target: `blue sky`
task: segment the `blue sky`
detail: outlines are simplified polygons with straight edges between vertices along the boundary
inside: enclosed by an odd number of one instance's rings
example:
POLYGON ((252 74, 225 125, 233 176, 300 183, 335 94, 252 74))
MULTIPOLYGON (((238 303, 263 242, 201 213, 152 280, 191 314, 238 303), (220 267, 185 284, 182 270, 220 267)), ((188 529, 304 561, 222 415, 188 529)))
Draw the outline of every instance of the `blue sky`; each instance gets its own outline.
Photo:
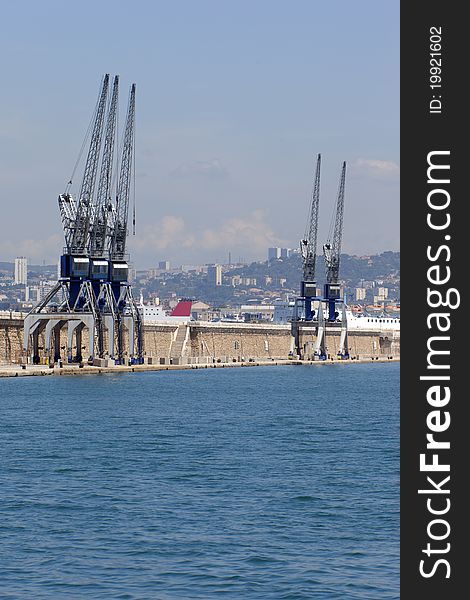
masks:
MULTIPOLYGON (((316 155, 322 152, 320 239, 327 235, 343 159, 348 162, 343 250, 350 253, 365 254, 399 248, 399 2, 293 1, 206 0, 65 2, 42 0, 41 2, 3 3, 0 30, 2 93, 0 97, 0 200, 2 208, 0 261, 24 254, 33 262, 54 262, 64 243, 56 201, 71 173, 95 104, 103 73, 121 75, 121 125, 129 84, 137 83, 136 183, 137 201, 137 236, 128 241, 136 267, 149 267, 166 258, 178 265, 227 260, 229 250, 233 259, 264 259, 268 245, 296 246, 305 229, 316 155)), ((79 188, 80 178, 77 174, 74 189, 79 188)))

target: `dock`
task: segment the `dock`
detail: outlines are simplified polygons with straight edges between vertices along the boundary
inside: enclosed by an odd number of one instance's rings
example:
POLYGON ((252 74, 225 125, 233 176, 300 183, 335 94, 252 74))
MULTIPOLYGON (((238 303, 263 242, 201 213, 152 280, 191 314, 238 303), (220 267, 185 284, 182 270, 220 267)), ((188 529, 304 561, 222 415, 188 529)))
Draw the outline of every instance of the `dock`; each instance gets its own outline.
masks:
POLYGON ((215 368, 238 368, 264 366, 306 366, 345 365, 369 363, 399 362, 399 357, 378 357, 374 358, 351 360, 327 360, 323 361, 283 360, 237 362, 215 362, 211 364, 181 364, 175 365, 169 364, 165 365, 153 364, 135 365, 129 366, 119 365, 108 367, 85 365, 69 365, 49 367, 42 365, 16 365, 0 366, 0 377, 48 376, 71 376, 126 373, 133 372, 140 372, 186 370, 208 369, 215 368))

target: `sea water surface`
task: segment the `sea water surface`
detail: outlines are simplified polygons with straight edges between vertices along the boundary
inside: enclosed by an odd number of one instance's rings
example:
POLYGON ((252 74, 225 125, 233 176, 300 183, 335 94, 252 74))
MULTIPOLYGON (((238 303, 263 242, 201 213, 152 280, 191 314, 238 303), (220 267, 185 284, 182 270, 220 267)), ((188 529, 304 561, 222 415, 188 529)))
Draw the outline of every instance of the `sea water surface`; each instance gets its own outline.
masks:
POLYGON ((238 368, 97 375, 0 379, 0 598, 21 599, 63 598, 172 599, 242 598, 247 599, 399 599, 399 367, 398 363, 238 368))

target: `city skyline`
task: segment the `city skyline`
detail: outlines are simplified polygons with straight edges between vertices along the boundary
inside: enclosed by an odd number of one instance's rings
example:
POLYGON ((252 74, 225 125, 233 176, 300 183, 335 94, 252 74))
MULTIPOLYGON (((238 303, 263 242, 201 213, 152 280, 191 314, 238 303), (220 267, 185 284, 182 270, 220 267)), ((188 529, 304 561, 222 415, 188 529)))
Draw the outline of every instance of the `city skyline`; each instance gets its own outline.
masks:
MULTIPOLYGON (((267 304, 294 298, 298 292, 302 266, 299 254, 291 254, 280 260, 271 260, 242 265, 196 265, 170 266, 166 260, 148 270, 131 268, 130 279, 137 295, 152 304, 156 298, 168 306, 169 302, 184 298, 198 299, 210 306, 248 304, 267 304)), ((386 252, 380 255, 359 257, 344 255, 342 261, 342 285, 349 302, 366 304, 368 309, 386 305, 399 310, 400 284, 399 252, 386 252)), ((24 311, 29 309, 48 294, 56 284, 57 265, 29 265, 26 282, 20 283, 19 267, 26 266, 26 258, 18 257, 13 264, 0 261, 1 272, 0 291, 0 310, 24 311)), ((321 258, 318 265, 318 282, 319 294, 326 275, 321 258)), ((268 252, 277 256, 276 248, 269 248, 268 252)), ((26 280, 26 268, 22 279, 26 280)))
MULTIPOLYGON (((165 271, 178 270, 190 268, 203 268, 218 265, 225 267, 240 265, 260 264, 271 261, 273 259, 285 259, 301 253, 300 248, 270 247, 265 249, 264 256, 260 256, 247 260, 242 256, 235 256, 228 250, 225 257, 202 261, 184 262, 172 260, 171 257, 156 257, 147 267, 136 263, 131 259, 128 264, 135 270, 140 271, 147 271, 158 270, 165 271), (279 250, 279 255, 274 257, 271 253, 274 250, 279 250)), ((48 261, 45 259, 32 260, 28 257, 15 257, 14 259, 10 259, 0 256, 0 264, 10 264, 14 272, 16 265, 16 261, 20 258, 26 259, 28 271, 32 270, 37 267, 53 267, 59 270, 60 264, 60 259, 48 261)), ((342 251, 340 256, 346 256, 363 259, 384 254, 390 252, 399 254, 400 250, 394 250, 386 249, 381 252, 374 253, 354 254, 342 251)), ((322 249, 319 247, 316 258, 320 260, 323 255, 322 249)))
MULTIPOLYGON (((222 261, 229 251, 234 259, 260 260, 269 246, 297 248, 306 224, 316 153, 322 153, 323 162, 320 211, 319 244, 324 241, 333 208, 342 160, 348 163, 343 251, 354 255, 371 254, 399 248, 398 81, 398 4, 361 3, 358 7, 339 1, 327 6, 300 0, 294 10, 281 2, 223 4, 205 0, 196 5, 184 1, 179 6, 141 1, 131 14, 122 2, 93 5, 94 20, 88 21, 92 3, 85 0, 79 8, 47 0, 39 6, 32 2, 5 6, 5 21, 10 24, 1 39, 3 54, 11 57, 4 69, 9 88, 0 100, 0 200, 7 213, 0 242, 0 254, 5 261, 24 255, 32 262, 56 262, 64 244, 56 199, 69 178, 93 110, 100 79, 105 72, 120 74, 124 97, 131 82, 137 82, 136 192, 137 200, 137 236, 128 238, 132 263, 147 268, 162 260, 185 264, 222 261), (103 23, 116 34, 104 43, 103 23), (87 25, 87 45, 81 44, 79 33, 87 25)), ((76 191, 82 174, 78 171, 74 182, 76 191)))

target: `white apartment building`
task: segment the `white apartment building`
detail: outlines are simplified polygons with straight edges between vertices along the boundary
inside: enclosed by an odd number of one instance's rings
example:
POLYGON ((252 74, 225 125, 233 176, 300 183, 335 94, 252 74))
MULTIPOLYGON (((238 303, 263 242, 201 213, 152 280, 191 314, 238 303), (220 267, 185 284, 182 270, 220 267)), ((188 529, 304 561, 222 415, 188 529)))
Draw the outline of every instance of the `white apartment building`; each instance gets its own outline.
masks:
POLYGON ((15 260, 15 265, 14 278, 15 284, 27 285, 27 258, 23 257, 17 257, 15 260))

